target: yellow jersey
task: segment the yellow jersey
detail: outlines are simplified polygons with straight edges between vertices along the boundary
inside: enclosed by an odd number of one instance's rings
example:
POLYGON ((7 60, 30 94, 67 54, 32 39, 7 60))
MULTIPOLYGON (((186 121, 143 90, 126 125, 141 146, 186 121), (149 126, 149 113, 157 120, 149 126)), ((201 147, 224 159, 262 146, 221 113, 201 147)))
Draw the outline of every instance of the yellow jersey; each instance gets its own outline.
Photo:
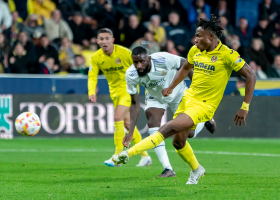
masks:
POLYGON ((110 94, 111 98, 113 98, 120 95, 120 94, 127 93, 125 75, 126 71, 133 63, 130 50, 122 46, 118 45, 114 45, 113 53, 109 56, 106 55, 101 48, 93 54, 89 70, 88 77, 88 87, 89 93, 88 91, 89 96, 97 94, 95 92, 96 88, 97 80, 99 69, 104 73, 108 82, 110 94))
POLYGON ((191 85, 187 92, 189 97, 191 97, 200 102, 203 102, 209 105, 215 110, 216 110, 222 98, 227 84, 231 74, 234 69, 237 72, 243 68, 246 63, 240 56, 237 52, 231 49, 219 42, 218 46, 214 50, 209 52, 205 51, 200 51, 197 46, 193 46, 190 50, 188 54, 188 62, 194 65, 194 72, 191 85))

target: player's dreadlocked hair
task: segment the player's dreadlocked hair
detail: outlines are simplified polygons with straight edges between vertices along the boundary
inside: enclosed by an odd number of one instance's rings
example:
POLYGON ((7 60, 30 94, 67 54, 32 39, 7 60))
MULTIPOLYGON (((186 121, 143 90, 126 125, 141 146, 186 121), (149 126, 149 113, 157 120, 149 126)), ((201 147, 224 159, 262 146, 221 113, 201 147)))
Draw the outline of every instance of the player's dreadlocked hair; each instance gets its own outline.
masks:
POLYGON ((220 25, 221 21, 216 18, 212 13, 210 19, 210 20, 202 18, 201 17, 197 23, 196 22, 196 27, 201 27, 205 30, 207 29, 211 31, 219 38, 221 37, 223 33, 222 31, 224 30, 220 25))

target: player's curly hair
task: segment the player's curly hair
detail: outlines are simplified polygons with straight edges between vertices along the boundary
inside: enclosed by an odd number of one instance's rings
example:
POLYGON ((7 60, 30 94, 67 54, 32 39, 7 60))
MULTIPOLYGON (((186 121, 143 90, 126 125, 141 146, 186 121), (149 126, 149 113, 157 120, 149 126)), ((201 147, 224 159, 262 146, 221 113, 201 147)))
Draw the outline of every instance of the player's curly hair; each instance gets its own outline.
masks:
POLYGON ((201 17, 197 23, 196 22, 196 27, 201 27, 205 30, 207 29, 214 33, 218 38, 222 38, 221 37, 223 34, 223 30, 224 30, 220 25, 221 21, 216 18, 212 13, 210 19, 210 20, 202 18, 201 17))

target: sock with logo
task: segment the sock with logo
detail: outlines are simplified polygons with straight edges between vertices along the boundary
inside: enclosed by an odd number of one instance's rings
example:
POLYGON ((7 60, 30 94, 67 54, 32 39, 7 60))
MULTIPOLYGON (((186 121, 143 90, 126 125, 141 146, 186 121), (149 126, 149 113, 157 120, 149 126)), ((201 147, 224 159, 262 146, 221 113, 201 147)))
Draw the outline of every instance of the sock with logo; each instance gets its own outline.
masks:
MULTIPOLYGON (((170 164, 166 149, 165 148, 165 141, 162 141, 159 145, 154 148, 155 151, 158 158, 162 165, 164 169, 168 169, 173 170, 171 164, 170 164)), ((159 127, 155 127, 153 128, 149 128, 149 134, 152 135, 156 133, 158 131, 159 127)))
MULTIPOLYGON (((142 141, 142 137, 141 134, 137 128, 138 127, 135 127, 133 135, 132 144, 134 145, 142 141)), ((147 157, 149 156, 147 152, 148 151, 144 151, 140 153, 141 157, 147 157)))
POLYGON ((199 133, 200 132, 201 132, 204 127, 205 122, 204 122, 197 124, 197 126, 195 130, 194 137, 192 138, 195 138, 199 133))
POLYGON ((114 134, 115 151, 115 155, 119 155, 118 154, 123 151, 123 147, 124 147, 122 143, 123 141, 124 136, 125 138, 125 132, 124 121, 116 121, 118 122, 114 122, 115 129, 114 134))
POLYGON ((175 149, 176 151, 183 160, 188 163, 192 170, 196 170, 198 168, 199 164, 190 145, 186 140, 186 145, 182 149, 178 149, 180 150, 175 149))
POLYGON ((139 154, 144 151, 151 149, 159 145, 164 139, 163 135, 159 132, 157 131, 155 134, 147 137, 145 139, 138 143, 128 150, 127 150, 129 157, 131 157, 135 155, 139 154))

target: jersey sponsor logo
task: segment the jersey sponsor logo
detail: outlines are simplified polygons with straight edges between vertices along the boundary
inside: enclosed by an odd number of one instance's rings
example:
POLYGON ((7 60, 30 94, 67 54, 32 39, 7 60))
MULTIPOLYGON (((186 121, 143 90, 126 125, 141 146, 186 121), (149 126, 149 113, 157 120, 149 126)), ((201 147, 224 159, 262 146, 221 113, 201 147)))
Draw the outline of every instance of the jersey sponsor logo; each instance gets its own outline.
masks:
POLYGON ((218 59, 219 58, 215 55, 213 56, 212 56, 211 60, 212 62, 216 62, 218 59))
POLYGON ((215 66, 209 64, 205 64, 201 62, 200 63, 196 62, 194 62, 194 65, 199 68, 203 68, 203 69, 211 71, 215 71, 215 66))
POLYGON ((163 71, 161 72, 162 76, 164 76, 168 73, 164 71, 163 71))
POLYGON ((121 59, 120 58, 116 58, 116 64, 121 64, 121 59))
POLYGON ((141 85, 142 85, 146 88, 152 88, 163 85, 164 81, 165 83, 165 78, 160 79, 162 80, 150 82, 149 81, 146 85, 145 83, 141 83, 141 85))
POLYGON ((240 56, 238 56, 236 62, 235 60, 235 64, 240 63, 238 62, 242 62, 242 60, 240 56))
POLYGON ((118 67, 112 67, 103 69, 104 72, 109 72, 107 73, 111 72, 115 72, 121 70, 123 70, 125 68, 122 66, 118 67))

